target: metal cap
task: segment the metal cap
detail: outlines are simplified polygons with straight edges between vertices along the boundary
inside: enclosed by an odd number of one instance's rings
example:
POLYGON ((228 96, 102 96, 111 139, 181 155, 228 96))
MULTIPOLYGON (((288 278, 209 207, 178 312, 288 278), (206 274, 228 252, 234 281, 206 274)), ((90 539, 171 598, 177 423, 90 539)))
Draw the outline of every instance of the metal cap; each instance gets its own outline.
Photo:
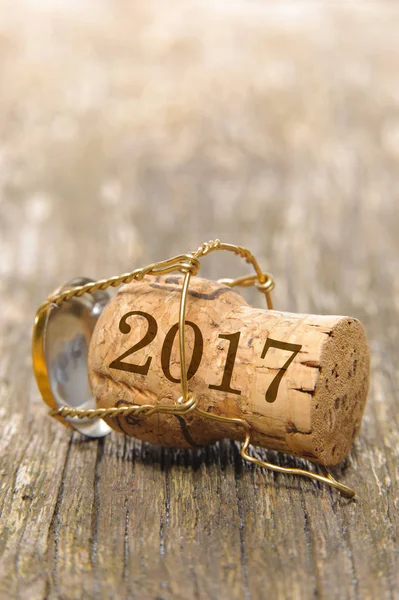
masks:
MULTIPOLYGON (((96 408, 96 404, 91 392, 88 379, 88 352, 91 337, 99 316, 110 299, 109 293, 105 291, 97 291, 64 302, 59 306, 52 304, 45 305, 37 312, 33 333, 33 367, 38 386, 45 402, 52 408, 58 408, 65 406, 82 409, 96 408)), ((97 438, 107 435, 112 429, 101 418, 90 419, 66 418, 57 416, 64 424, 72 427, 88 437, 97 438)), ((62 292, 91 282, 94 280, 82 277, 73 279, 56 292, 62 292)))

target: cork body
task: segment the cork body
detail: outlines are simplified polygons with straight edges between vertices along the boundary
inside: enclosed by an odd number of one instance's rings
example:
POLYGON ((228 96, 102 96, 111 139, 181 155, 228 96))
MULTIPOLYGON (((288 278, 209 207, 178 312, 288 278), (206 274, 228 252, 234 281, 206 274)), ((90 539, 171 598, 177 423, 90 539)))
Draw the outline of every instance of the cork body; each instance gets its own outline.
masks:
MULTIPOLYGON (((363 327, 356 319, 347 317, 295 314, 251 308, 237 291, 211 281, 195 277, 191 281, 187 299, 186 324, 186 343, 189 390, 198 398, 200 409, 223 416, 243 418, 251 425, 251 443, 303 457, 325 465, 338 464, 347 454, 359 430, 369 387, 369 350, 363 327)), ((165 276, 132 283, 122 288, 104 309, 92 337, 89 352, 89 381, 99 408, 135 404, 171 404, 181 396, 178 332, 178 319, 182 280, 180 276, 165 276)), ((237 425, 212 421, 193 413, 183 416, 158 414, 143 418, 131 416, 107 419, 111 427, 146 441, 178 447, 192 447, 209 444, 223 438, 242 439, 243 433, 237 425)))

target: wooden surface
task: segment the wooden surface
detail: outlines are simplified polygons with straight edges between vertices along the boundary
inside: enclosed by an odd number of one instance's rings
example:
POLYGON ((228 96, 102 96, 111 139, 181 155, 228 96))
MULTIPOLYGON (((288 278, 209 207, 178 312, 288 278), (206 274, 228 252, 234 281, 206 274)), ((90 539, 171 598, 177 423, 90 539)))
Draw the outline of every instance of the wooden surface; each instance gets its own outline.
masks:
MULTIPOLYGON (((0 36, 0 325, 0 552, 0 598, 56 599, 103 598, 176 599, 394 599, 399 597, 398 497, 399 413, 398 409, 399 97, 399 12, 394 3, 349 3, 177 2, 174 10, 163 2, 11 2, 1 1, 0 36), (362 429, 347 463, 334 473, 358 492, 358 500, 350 503, 334 491, 306 480, 263 472, 242 463, 235 442, 222 442, 203 450, 174 451, 140 443, 116 433, 99 442, 85 440, 48 418, 31 373, 31 328, 36 307, 56 286, 79 274, 104 278, 196 247, 201 242, 215 237, 249 246, 276 278, 275 306, 281 310, 354 315, 365 324, 371 346, 372 384, 362 429)), ((235 258, 210 257, 202 274, 214 278, 246 272, 235 258)), ((293 466, 303 462, 256 449, 258 455, 293 466)))

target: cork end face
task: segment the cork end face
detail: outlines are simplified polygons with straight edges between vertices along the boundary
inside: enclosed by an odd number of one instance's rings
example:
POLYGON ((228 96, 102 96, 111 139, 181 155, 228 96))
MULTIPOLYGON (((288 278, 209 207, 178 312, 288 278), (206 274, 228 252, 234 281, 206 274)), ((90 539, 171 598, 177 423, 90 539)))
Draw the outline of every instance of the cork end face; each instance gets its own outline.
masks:
POLYGON ((329 334, 321 355, 320 372, 313 398, 311 418, 314 435, 313 448, 314 460, 324 465, 335 465, 339 463, 348 455, 353 442, 360 430, 362 417, 366 403, 369 387, 370 356, 368 343, 363 325, 356 319, 345 317, 338 321, 329 334))

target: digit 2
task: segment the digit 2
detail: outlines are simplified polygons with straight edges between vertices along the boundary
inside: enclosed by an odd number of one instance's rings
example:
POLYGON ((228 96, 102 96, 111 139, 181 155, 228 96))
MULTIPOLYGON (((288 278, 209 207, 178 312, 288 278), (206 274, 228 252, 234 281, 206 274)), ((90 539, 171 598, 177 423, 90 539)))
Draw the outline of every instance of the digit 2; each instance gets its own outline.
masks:
POLYGON ((154 339, 156 337, 158 328, 157 323, 154 317, 146 312, 138 311, 131 311, 122 317, 119 324, 120 333, 127 334, 131 332, 131 327, 127 322, 128 318, 136 315, 145 318, 148 323, 148 328, 146 333, 142 339, 115 360, 109 364, 109 368, 111 368, 142 375, 147 375, 149 370, 152 359, 152 357, 148 357, 146 361, 143 365, 139 365, 127 362, 123 362, 124 359, 150 344, 154 339))

